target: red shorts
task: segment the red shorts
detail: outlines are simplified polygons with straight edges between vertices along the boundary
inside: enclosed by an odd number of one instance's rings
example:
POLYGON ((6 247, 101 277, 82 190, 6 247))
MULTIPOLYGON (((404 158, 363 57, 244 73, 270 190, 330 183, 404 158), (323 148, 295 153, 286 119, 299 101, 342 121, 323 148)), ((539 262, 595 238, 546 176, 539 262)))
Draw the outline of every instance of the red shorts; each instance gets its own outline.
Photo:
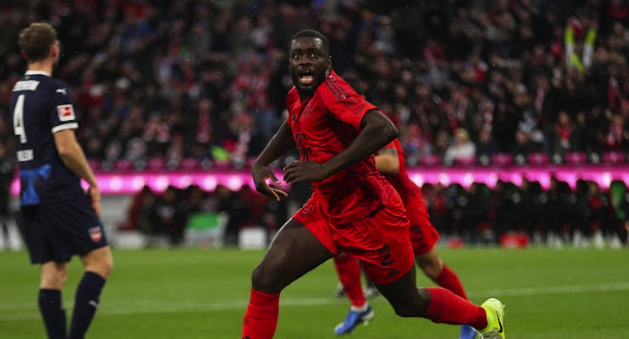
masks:
POLYGON ((440 237, 438 232, 431 224, 425 203, 422 199, 411 199, 406 205, 406 210, 410 225, 410 239, 413 249, 414 255, 420 255, 431 251, 434 247, 440 237))
POLYGON ((372 281, 377 284, 386 284, 395 281, 410 271, 414 264, 413 250, 409 238, 409 225, 401 202, 392 206, 383 207, 369 215, 346 224, 334 225, 324 218, 316 199, 312 198, 294 214, 293 218, 304 225, 327 249, 335 255, 344 253, 361 261, 365 271, 372 281))

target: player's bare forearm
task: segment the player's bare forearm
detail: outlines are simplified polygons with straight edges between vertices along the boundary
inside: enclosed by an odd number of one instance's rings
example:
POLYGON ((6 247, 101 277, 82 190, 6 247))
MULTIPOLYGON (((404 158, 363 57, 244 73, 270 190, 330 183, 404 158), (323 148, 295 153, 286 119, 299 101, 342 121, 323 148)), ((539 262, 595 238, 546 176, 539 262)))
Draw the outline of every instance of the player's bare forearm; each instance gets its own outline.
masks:
POLYGON ((257 163, 263 166, 267 166, 274 161, 291 150, 296 147, 296 146, 290 127, 285 120, 272 138, 256 160, 257 163))
POLYGON ((88 163, 83 151, 76 138, 73 130, 64 130, 54 134, 56 148, 63 163, 71 170, 93 187, 97 187, 97 182, 93 173, 88 163))
POLYGON ((348 168, 375 153, 398 137, 399 132, 392 122, 383 114, 376 110, 371 110, 366 113, 361 121, 361 126, 362 130, 357 137, 349 147, 324 164, 327 168, 328 176, 348 168))
POLYGON ((71 153, 60 156, 65 165, 88 183, 91 187, 97 187, 97 182, 94 175, 80 146, 77 143, 76 149, 71 153))

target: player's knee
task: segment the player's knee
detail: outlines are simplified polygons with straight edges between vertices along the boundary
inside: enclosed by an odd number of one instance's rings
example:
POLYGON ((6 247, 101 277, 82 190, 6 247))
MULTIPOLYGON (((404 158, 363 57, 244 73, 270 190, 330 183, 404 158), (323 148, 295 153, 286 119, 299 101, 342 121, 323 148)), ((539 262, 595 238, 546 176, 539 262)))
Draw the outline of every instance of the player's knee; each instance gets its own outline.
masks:
POLYGON ((85 269, 87 271, 93 272, 99 275, 105 279, 107 279, 110 275, 113 270, 113 259, 109 256, 105 256, 98 258, 98 260, 93 260, 86 264, 85 269))
POLYGON ((54 271, 46 271, 42 272, 41 280, 40 284, 40 288, 46 289, 50 289, 61 290, 66 282, 68 273, 67 270, 58 270, 54 271))
POLYGON ((105 278, 108 278, 109 276, 112 272, 114 267, 113 260, 111 256, 109 256, 109 257, 103 260, 100 264, 100 271, 101 275, 105 278))
POLYGON ((396 314, 401 317, 422 317, 426 312, 428 308, 429 303, 429 299, 420 293, 419 293, 410 297, 401 299, 396 302, 391 304, 396 314))
POLYGON ((393 306, 392 304, 395 314, 401 317, 420 317, 423 313, 420 312, 419 307, 418 307, 412 303, 399 303, 394 305, 393 306))
POLYGON ((432 279, 436 279, 440 274, 442 269, 442 265, 441 261, 437 258, 437 259, 430 257, 423 257, 419 256, 416 260, 417 264, 424 274, 432 279))
POLYGON ((283 287, 281 284, 280 274, 274 273, 272 269, 268 268, 266 265, 260 264, 253 270, 252 277, 252 288, 260 292, 272 294, 279 293, 283 287))

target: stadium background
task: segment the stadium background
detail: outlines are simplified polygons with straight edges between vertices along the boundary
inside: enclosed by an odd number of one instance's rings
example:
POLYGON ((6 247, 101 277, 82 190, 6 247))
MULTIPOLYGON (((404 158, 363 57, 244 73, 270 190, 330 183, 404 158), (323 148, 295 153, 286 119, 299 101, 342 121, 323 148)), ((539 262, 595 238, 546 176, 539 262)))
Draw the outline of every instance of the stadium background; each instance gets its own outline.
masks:
MULTIPOLYGON (((12 86, 26 68, 15 43, 18 31, 32 21, 47 20, 57 28, 64 53, 55 74, 70 85, 80 123, 78 135, 105 192, 103 217, 113 243, 116 267, 91 331, 90 338, 237 338, 248 292, 251 269, 256 265, 271 234, 309 194, 308 186, 292 187, 288 201, 277 204, 252 192, 247 168, 284 116, 284 96, 289 88, 285 48, 291 36, 301 28, 317 27, 331 39, 334 68, 393 120, 399 128, 413 179, 423 188, 434 223, 442 234, 441 255, 459 274, 472 300, 479 302, 491 294, 505 301, 510 338, 629 338, 627 250, 617 251, 626 243, 629 130, 629 2, 617 0, 538 1, 534 0, 446 1, 275 0, 130 0, 1 0, 0 9, 0 168, 5 198, 17 190, 8 102, 12 86), (529 248, 514 252, 494 245, 529 248), (128 250, 124 247, 152 247, 144 250, 128 250)), ((324 265, 285 291, 277 338, 332 338, 332 327, 345 315, 346 303, 331 298, 336 282, 332 265, 324 265)), ((15 226, 16 203, 12 197, 10 222, 11 252, 0 252, 0 338, 35 338, 44 334, 34 300, 38 270, 28 265, 15 226)), ((376 321, 354 334, 363 339, 433 337, 454 338, 458 329, 397 318, 383 300, 375 299, 376 321)), ((68 286, 74 286, 80 275, 79 262, 72 262, 68 286)), ((297 156, 292 153, 275 164, 278 169, 297 156)), ((71 305, 72 290, 63 295, 65 306, 71 305)), ((419 285, 432 284, 420 275, 419 285)))
MULTIPOLYGON (((239 231, 254 225, 273 232, 309 193, 307 188, 293 190, 289 202, 278 204, 251 193, 247 167, 276 129, 284 114, 284 96, 290 87, 285 49, 292 34, 303 27, 316 27, 330 37, 334 68, 394 121, 399 128, 413 179, 423 187, 434 222, 446 239, 451 238, 469 243, 497 243, 506 232, 519 232, 537 244, 583 243, 581 239, 595 239, 598 245, 626 243, 627 200, 626 196, 629 104, 628 30, 629 8, 626 1, 412 1, 384 4, 377 1, 130 1, 3 1, 0 7, 0 108, 2 143, 11 155, 12 139, 7 105, 12 86, 26 67, 15 44, 18 31, 32 21, 48 20, 58 29, 64 52, 55 74, 70 85, 80 123, 78 136, 106 194, 138 196, 111 209, 120 217, 110 222, 112 230, 140 231, 150 235, 166 235, 178 245, 195 214, 205 214, 207 221, 219 213, 226 222, 225 244, 236 244, 239 231)), ((278 168, 295 157, 294 153, 276 163, 278 168)))

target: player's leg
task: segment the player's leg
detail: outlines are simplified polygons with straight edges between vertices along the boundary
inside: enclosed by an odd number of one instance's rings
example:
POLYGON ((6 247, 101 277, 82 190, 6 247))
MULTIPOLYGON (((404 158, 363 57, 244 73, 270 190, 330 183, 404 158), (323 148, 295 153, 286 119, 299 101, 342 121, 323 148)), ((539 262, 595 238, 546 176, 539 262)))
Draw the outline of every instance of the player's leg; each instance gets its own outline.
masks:
POLYGON ((40 206, 41 216, 47 230, 48 239, 54 246, 55 256, 66 258, 76 255, 80 255, 86 270, 76 290, 73 313, 68 335, 68 339, 84 338, 86 332, 98 306, 100 295, 106 279, 109 275, 113 265, 111 255, 102 224, 88 200, 85 196, 84 199, 77 199, 64 203, 45 204, 40 206))
POLYGON ((367 301, 362 289, 361 278, 361 268, 358 260, 343 253, 335 257, 334 258, 334 265, 340 281, 349 300, 352 307, 362 307, 366 305, 367 301))
POLYGON ((75 302, 68 339, 73 339, 84 338, 97 310, 100 300, 100 295, 107 279, 112 271, 113 267, 113 260, 109 246, 105 246, 96 249, 83 256, 82 260, 85 268, 85 272, 77 288, 75 296, 75 302))
POLYGON ((242 333, 242 338, 251 339, 272 339, 275 332, 279 310, 279 294, 284 288, 297 279, 320 265, 334 256, 332 252, 322 244, 306 226, 294 219, 290 219, 277 233, 262 261, 254 270, 252 274, 252 288, 249 303, 244 318, 242 333))
POLYGON ((368 299, 372 299, 378 297, 380 294, 375 285, 369 278, 362 268, 361 266, 361 271, 363 272, 364 284, 364 293, 366 298, 368 299))
POLYGON ((416 262, 418 266, 424 274, 440 286, 449 290, 461 297, 467 299, 467 296, 458 275, 440 259, 436 248, 434 248, 430 251, 422 254, 416 255, 416 262))
POLYGON ((66 280, 68 269, 68 262, 57 262, 49 261, 41 265, 41 273, 40 286, 38 298, 38 306, 44 322, 47 334, 49 339, 66 339, 66 313, 62 303, 62 292, 64 284, 66 280))
MULTIPOLYGON (((429 221, 427 212, 423 213, 424 209, 407 209, 407 214, 412 225, 409 233, 411 242, 415 256, 415 261, 424 274, 440 286, 451 291, 462 298, 467 299, 463 286, 457 274, 451 268, 444 264, 439 256, 435 245, 439 238, 439 234, 429 221)), ((473 339, 476 335, 474 328, 468 325, 462 325, 460 331, 459 339, 473 339)))
MULTIPOLYGON (((466 294, 458 276, 453 270, 443 263, 438 254, 436 248, 431 249, 428 253, 416 254, 416 262, 425 275, 427 276, 440 286, 449 290, 462 298, 467 299, 466 294)), ((471 325, 462 325, 460 330, 459 339, 472 339, 476 337, 476 331, 471 325)))
POLYGON ((466 299, 467 298, 462 285, 456 273, 443 263, 439 256, 436 248, 436 244, 439 238, 438 232, 432 225, 425 210, 420 207, 416 209, 411 208, 407 208, 407 215, 411 225, 409 232, 409 236, 415 257, 415 261, 422 272, 440 286, 448 289, 458 295, 466 299))
POLYGON ((406 317, 421 317, 426 318, 436 323, 470 325, 483 333, 496 332, 500 331, 500 336, 504 336, 502 325, 502 318, 498 318, 497 313, 502 317, 502 304, 490 302, 488 305, 478 306, 446 289, 439 287, 417 288, 415 266, 413 260, 413 250, 409 237, 407 220, 399 217, 400 213, 392 208, 386 208, 372 217, 357 221, 354 226, 368 232, 375 230, 374 235, 366 234, 362 236, 369 237, 369 245, 365 245, 357 254, 363 261, 363 266, 381 293, 389 302, 398 316, 406 317), (378 241, 380 248, 374 251, 367 250, 378 241), (363 222, 364 226, 356 225, 363 222))
POLYGON ((31 263, 41 265, 40 283, 38 293, 38 305, 46 330, 49 339, 66 339, 66 313, 62 303, 62 290, 67 274, 67 263, 70 258, 56 251, 57 243, 50 237, 44 220, 47 220, 46 216, 41 214, 41 206, 22 206, 20 215, 22 222, 24 240, 27 246, 31 263))
POLYGON ((367 322, 373 318, 374 313, 365 296, 362 288, 361 279, 361 268, 358 260, 345 254, 340 254, 334 258, 334 264, 345 293, 350 301, 351 305, 350 309, 345 319, 335 327, 334 331, 338 335, 346 334, 351 332, 361 323, 367 322))
MULTIPOLYGON (((466 293, 458 276, 452 269, 445 265, 439 256, 436 248, 436 244, 439 239, 439 234, 430 221, 423 199, 417 199, 413 204, 419 208, 406 207, 407 216, 411 225, 409 235, 415 256, 415 261, 424 274, 440 286, 446 288, 462 298, 467 299, 466 293)), ((460 332, 459 339, 473 339, 476 335, 476 331, 470 325, 462 325, 460 332)))
POLYGON ((470 325, 485 335, 484 338, 504 338, 503 318, 504 314, 503 305, 495 299, 490 299, 481 306, 476 305, 467 300, 460 297, 448 290, 440 287, 417 288, 415 281, 415 267, 410 271, 393 282, 384 284, 377 284, 378 278, 374 277, 374 281, 382 294, 389 302, 398 316, 405 317, 422 317, 438 323, 465 325, 470 325))

